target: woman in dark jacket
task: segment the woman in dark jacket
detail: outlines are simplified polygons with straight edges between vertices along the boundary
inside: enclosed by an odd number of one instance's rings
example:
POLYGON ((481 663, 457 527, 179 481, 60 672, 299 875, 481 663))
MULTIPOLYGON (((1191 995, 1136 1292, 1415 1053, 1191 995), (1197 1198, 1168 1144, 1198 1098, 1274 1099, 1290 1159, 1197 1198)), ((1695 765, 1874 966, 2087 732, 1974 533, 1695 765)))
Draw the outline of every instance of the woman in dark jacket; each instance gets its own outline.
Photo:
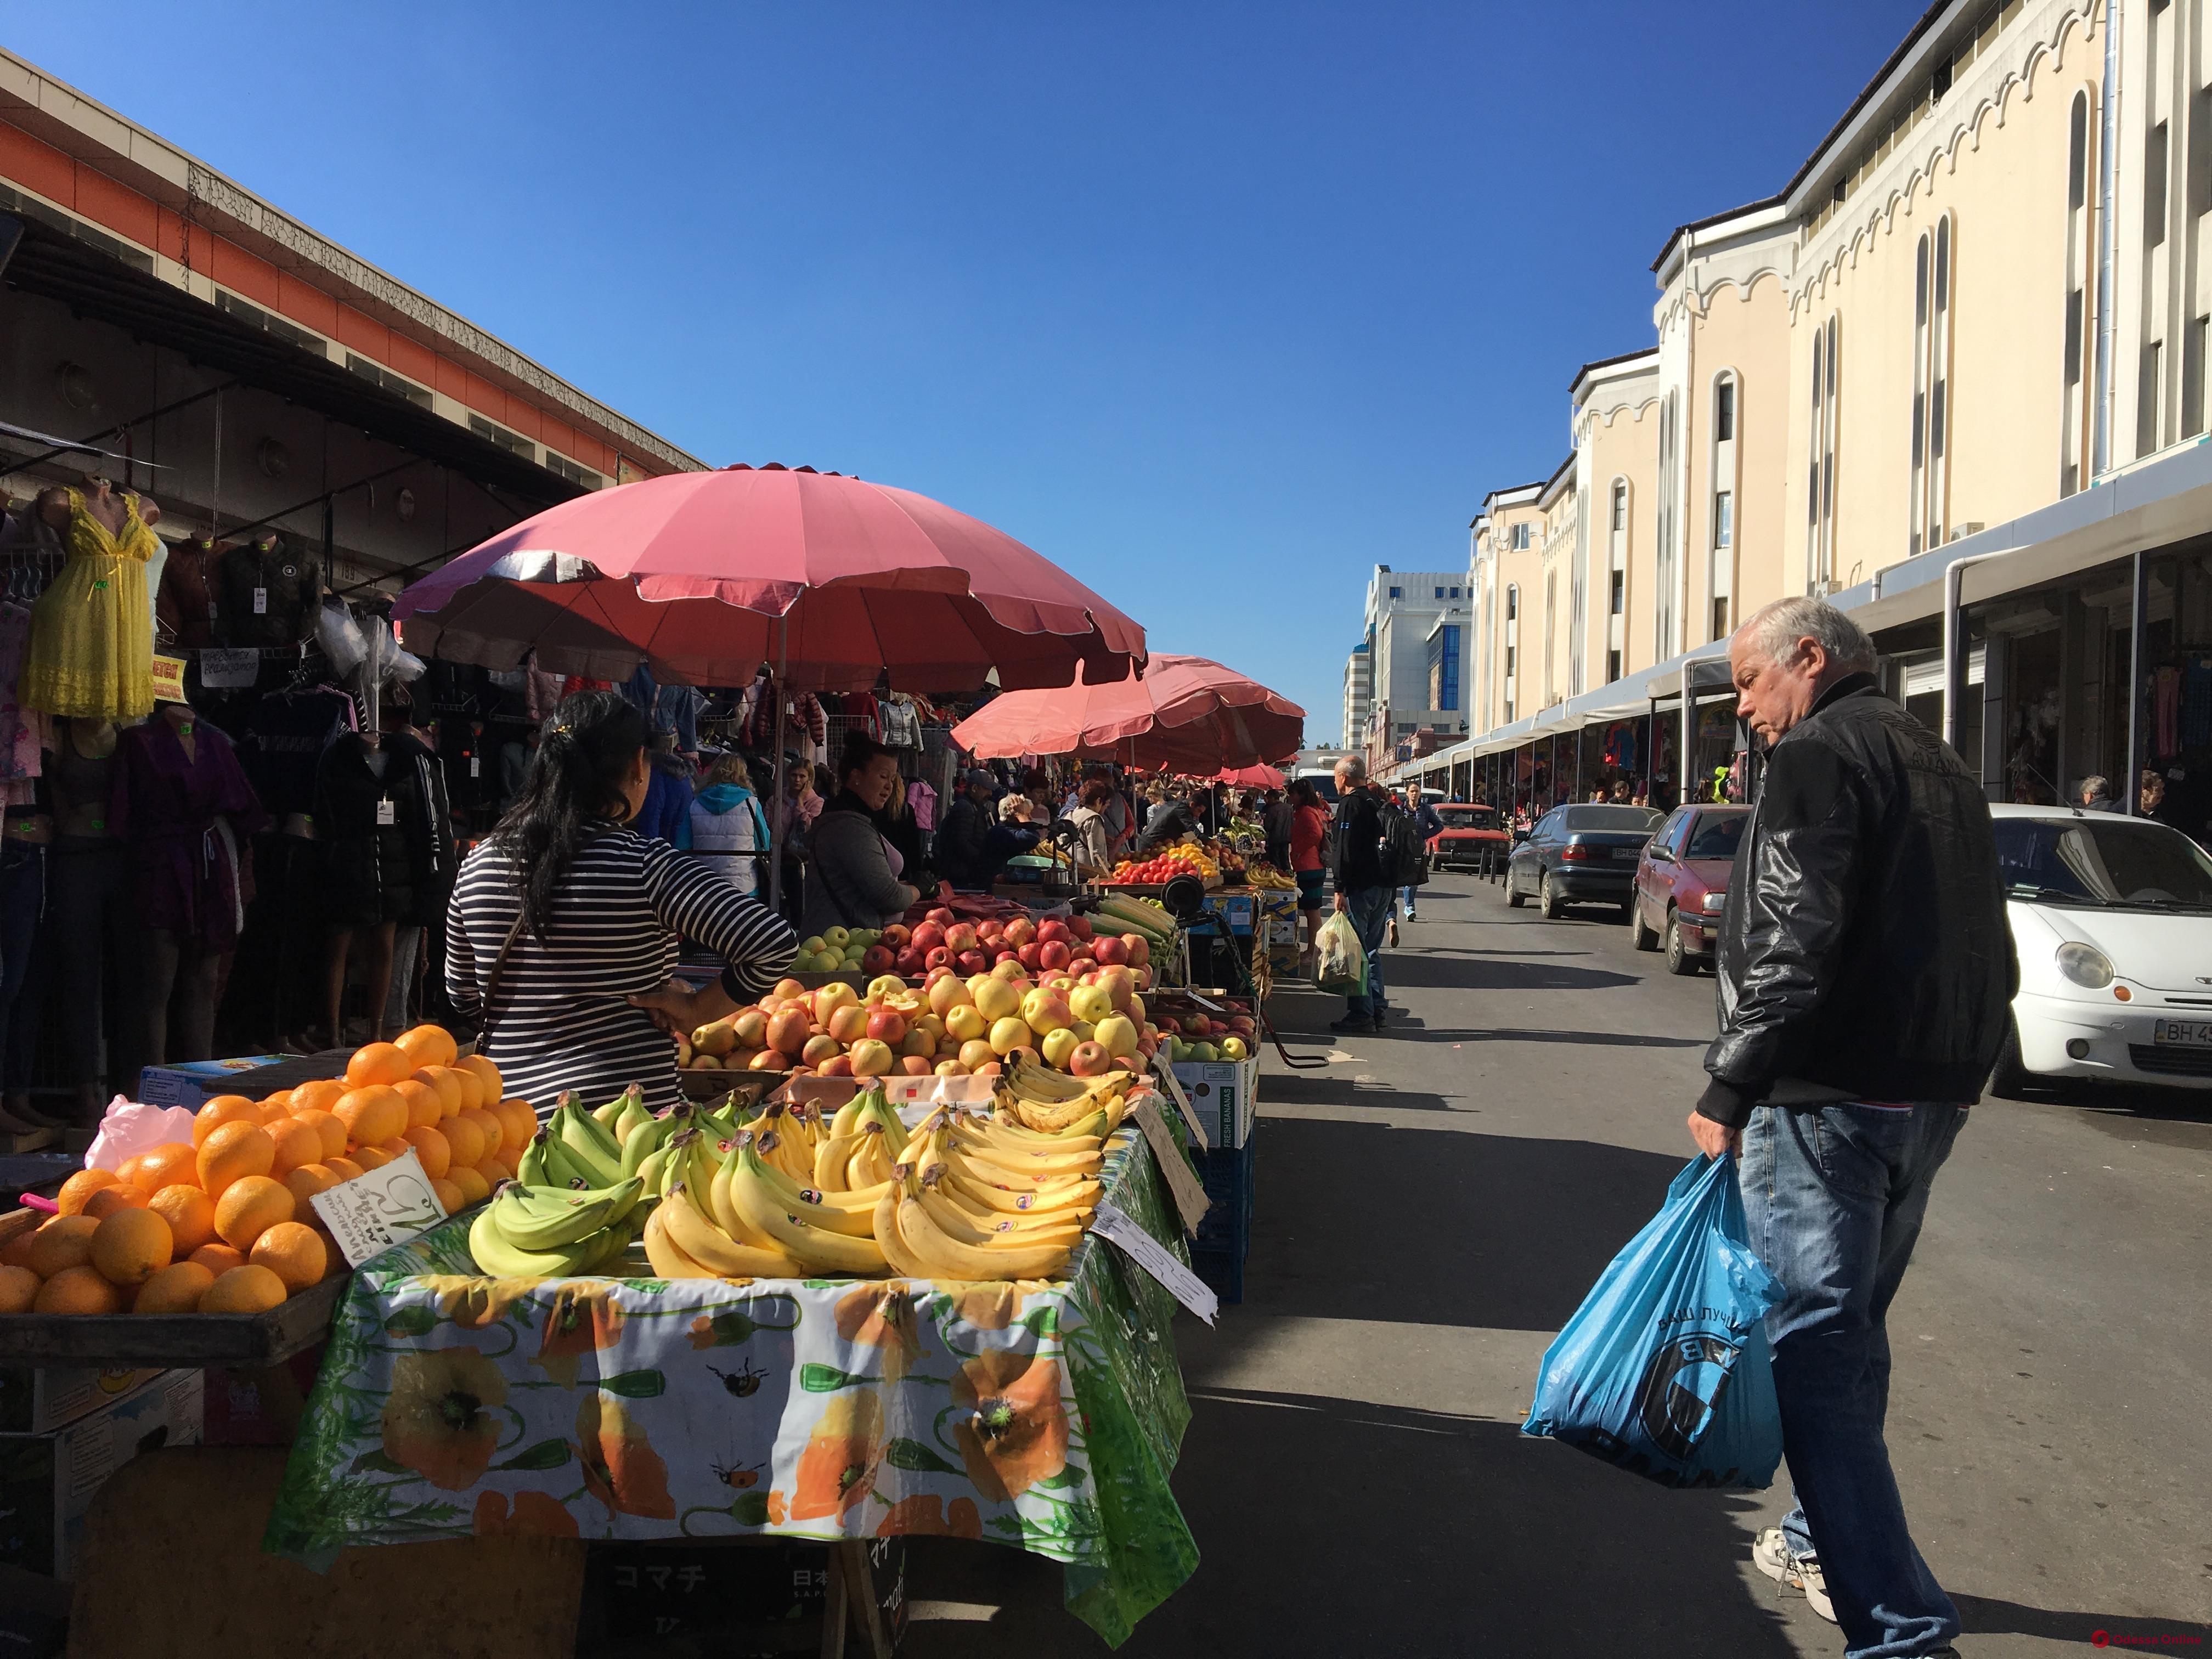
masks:
POLYGON ((340 1023, 348 959, 355 934, 365 934, 368 951, 367 975, 371 1041, 385 1038, 396 929, 426 926, 441 918, 458 864, 442 768, 434 752, 407 732, 384 734, 345 733, 326 748, 318 766, 313 815, 320 858, 325 919, 331 931, 326 958, 325 1011, 329 1046, 343 1046, 340 1023))

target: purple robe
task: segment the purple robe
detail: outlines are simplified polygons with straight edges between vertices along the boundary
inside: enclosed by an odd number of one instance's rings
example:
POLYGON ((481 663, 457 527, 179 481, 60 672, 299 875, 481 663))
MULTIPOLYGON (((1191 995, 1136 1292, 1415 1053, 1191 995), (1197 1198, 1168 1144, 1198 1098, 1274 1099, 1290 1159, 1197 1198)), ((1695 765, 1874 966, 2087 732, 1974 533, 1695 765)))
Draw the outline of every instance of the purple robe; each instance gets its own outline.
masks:
POLYGON ((225 734, 204 719, 195 721, 195 756, 190 758, 168 722, 157 713, 153 720, 119 733, 109 820, 109 832, 127 841, 131 850, 141 924, 174 933, 181 943, 218 954, 234 950, 252 888, 250 838, 268 819, 225 734))

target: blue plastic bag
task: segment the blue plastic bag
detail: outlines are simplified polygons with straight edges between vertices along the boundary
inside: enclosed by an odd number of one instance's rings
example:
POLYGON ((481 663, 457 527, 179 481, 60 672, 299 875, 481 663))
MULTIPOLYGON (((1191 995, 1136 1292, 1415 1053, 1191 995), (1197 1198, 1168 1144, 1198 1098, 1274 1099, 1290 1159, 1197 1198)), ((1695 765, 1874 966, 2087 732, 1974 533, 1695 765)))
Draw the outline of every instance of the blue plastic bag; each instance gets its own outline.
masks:
POLYGON ((1546 1353, 1524 1434, 1548 1436, 1665 1486, 1759 1489, 1770 1486, 1782 1454, 1782 1430, 1763 1320, 1784 1288, 1749 1248, 1733 1156, 1721 1159, 1694 1158, 1672 1182, 1663 1208, 1616 1256, 1546 1353))

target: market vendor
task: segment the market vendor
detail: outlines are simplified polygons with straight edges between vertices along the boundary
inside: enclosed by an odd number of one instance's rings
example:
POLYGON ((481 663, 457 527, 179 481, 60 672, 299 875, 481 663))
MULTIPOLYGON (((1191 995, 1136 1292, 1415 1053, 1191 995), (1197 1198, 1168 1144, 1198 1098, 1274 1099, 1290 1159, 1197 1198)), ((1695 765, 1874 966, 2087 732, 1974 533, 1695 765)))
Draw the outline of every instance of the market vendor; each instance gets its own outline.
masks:
POLYGON ((1135 845, 1137 855, 1140 858, 1158 848, 1174 845, 1186 837, 1197 835, 1198 821, 1188 800, 1179 794, 1171 799, 1164 799, 1155 807, 1135 845))
POLYGON ((576 1091, 595 1106, 635 1081, 644 1084, 647 1106, 658 1111, 678 1102, 672 1031, 689 1031, 769 991, 796 957, 796 938, 786 923, 695 859, 626 827, 643 804, 652 778, 646 717, 617 693, 586 691, 567 698, 547 723, 518 799, 489 837, 464 860, 448 908, 447 989, 458 1011, 483 1025, 478 1048, 500 1068, 509 1092, 548 1114, 561 1091, 576 1091), (694 992, 671 979, 684 939, 708 948, 724 963, 720 977, 694 992))
POLYGON ((838 763, 839 789, 825 806, 811 831, 809 894, 802 927, 806 933, 816 936, 832 927, 879 929, 895 922, 920 896, 920 890, 901 880, 905 860, 884 836, 878 817, 887 807, 899 777, 896 754, 873 740, 857 735, 849 738, 838 763))

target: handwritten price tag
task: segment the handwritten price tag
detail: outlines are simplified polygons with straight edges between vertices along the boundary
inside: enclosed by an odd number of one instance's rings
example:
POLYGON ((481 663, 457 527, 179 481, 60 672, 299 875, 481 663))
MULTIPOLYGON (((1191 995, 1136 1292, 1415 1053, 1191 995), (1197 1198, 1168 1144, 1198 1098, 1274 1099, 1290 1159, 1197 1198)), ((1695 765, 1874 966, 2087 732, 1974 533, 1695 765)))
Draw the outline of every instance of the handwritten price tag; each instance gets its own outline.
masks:
POLYGON ((350 1266, 358 1267, 395 1245, 404 1243, 442 1222, 447 1217, 413 1150, 386 1164, 316 1194, 310 1200, 350 1266))
POLYGON ((1150 1146, 1178 1211, 1185 1232, 1194 1235, 1211 1201, 1157 1109, 1154 1095, 1148 1093, 1136 1097, 1128 1115, 1139 1127, 1150 1146))
POLYGON ((1108 1239, 1176 1298, 1180 1304, 1210 1325, 1214 1322, 1219 1303, 1215 1292, 1112 1202, 1100 1202, 1092 1218, 1091 1231, 1108 1239))

